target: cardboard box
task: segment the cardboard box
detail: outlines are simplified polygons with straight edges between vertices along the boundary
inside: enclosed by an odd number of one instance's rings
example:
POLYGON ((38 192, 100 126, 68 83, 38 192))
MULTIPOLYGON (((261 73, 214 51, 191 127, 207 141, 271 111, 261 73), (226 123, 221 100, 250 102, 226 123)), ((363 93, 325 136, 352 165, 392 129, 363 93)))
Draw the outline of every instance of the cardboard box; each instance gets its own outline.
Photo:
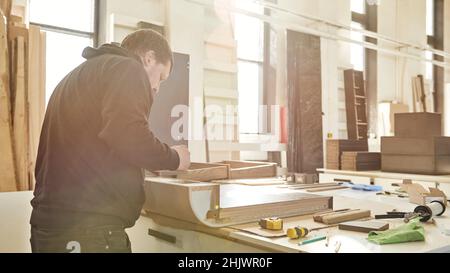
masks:
POLYGON ((442 115, 434 113, 400 113, 395 115, 395 137, 417 138, 421 138, 441 136, 443 135, 442 124, 442 115))

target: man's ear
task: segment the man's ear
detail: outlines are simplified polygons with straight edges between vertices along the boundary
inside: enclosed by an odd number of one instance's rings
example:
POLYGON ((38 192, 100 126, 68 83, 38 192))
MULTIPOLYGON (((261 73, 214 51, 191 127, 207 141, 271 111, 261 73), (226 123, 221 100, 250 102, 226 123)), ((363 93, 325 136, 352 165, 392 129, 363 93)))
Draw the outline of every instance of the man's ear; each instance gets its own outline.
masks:
POLYGON ((144 55, 143 60, 145 65, 148 66, 154 66, 156 64, 156 60, 154 51, 150 50, 144 55))

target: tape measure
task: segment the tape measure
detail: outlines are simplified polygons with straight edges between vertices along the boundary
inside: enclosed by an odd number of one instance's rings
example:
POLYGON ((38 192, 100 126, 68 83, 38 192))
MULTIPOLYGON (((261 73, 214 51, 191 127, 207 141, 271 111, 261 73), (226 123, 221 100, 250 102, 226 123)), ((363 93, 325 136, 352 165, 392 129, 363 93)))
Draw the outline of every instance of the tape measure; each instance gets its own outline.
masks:
POLYGON ((260 227, 264 229, 278 231, 283 230, 283 220, 279 218, 263 218, 265 219, 261 219, 259 222, 260 227))

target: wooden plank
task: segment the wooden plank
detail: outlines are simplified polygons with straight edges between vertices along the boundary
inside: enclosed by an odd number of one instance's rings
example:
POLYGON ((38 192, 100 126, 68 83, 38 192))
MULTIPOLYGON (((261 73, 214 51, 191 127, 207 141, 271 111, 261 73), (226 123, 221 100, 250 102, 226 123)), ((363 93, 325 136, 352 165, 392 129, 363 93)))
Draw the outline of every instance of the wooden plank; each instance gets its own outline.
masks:
POLYGON ((224 164, 218 164, 196 163, 192 163, 188 171, 158 171, 159 175, 163 177, 170 177, 179 179, 183 179, 193 181, 205 182, 213 180, 217 180, 226 179, 229 177, 229 169, 228 165, 224 164))
POLYGON ((11 14, 12 6, 12 0, 3 0, 1 1, 0 2, 0 8, 3 15, 2 16, 6 17, 8 20, 11 14))
POLYGON ((229 165, 230 171, 230 179, 245 179, 256 178, 275 177, 277 174, 277 164, 275 163, 260 162, 238 161, 224 161, 220 163, 229 165))
POLYGON ((9 62, 6 20, 1 10, 0 13, 0 152, 0 192, 17 191, 16 184, 15 163, 13 154, 12 123, 11 115, 9 73, 9 62))
POLYGON ((334 186, 332 187, 326 187, 320 188, 308 189, 307 192, 313 193, 318 192, 331 191, 335 190, 339 190, 348 189, 348 187, 342 186, 334 186))
POLYGON ((426 97, 425 89, 424 84, 424 80, 422 75, 418 75, 417 77, 413 77, 412 81, 413 93, 414 103, 415 109, 413 110, 420 112, 427 112, 426 97))
POLYGON ((41 62, 43 58, 42 58, 41 54, 46 50, 42 48, 42 38, 40 29, 38 26, 30 25, 29 32, 28 55, 28 89, 27 87, 28 95, 29 111, 28 115, 29 123, 29 152, 30 180, 30 189, 34 188, 35 180, 34 173, 41 130, 45 108, 45 86, 41 83, 45 81, 45 68, 41 62))
MULTIPOLYGON (((321 217, 321 222, 328 225, 338 224, 340 223, 367 218, 371 216, 371 211, 369 210, 361 210, 357 209, 359 210, 353 210, 344 212, 334 213, 327 214, 321 217)), ((317 221, 320 219, 314 216, 314 220, 317 221)))
POLYGON ((389 223, 378 221, 351 221, 353 222, 348 222, 339 224, 339 229, 341 230, 345 230, 358 232, 369 233, 373 231, 384 231, 389 229, 389 223))
POLYGON ((15 41, 15 50, 16 54, 15 59, 15 89, 14 104, 13 121, 14 143, 14 152, 16 165, 18 190, 23 191, 28 190, 29 183, 28 164, 28 111, 26 85, 26 74, 25 59, 26 55, 25 40, 23 37, 17 37, 15 41))

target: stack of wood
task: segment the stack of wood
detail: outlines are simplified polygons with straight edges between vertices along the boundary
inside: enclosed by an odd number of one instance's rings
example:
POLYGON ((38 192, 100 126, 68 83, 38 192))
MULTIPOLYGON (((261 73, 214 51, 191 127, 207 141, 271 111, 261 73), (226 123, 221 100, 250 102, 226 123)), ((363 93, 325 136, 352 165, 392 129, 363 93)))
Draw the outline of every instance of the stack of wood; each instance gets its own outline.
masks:
POLYGON ((342 169, 341 164, 341 157, 343 152, 353 151, 357 151, 368 152, 368 140, 335 140, 329 139, 331 140, 327 140, 327 156, 326 167, 327 169, 338 170, 342 169))
POLYGON ((34 169, 41 127, 43 121, 45 109, 45 34, 36 26, 27 26, 24 20, 25 16, 25 7, 11 6, 11 1, 6 0, 1 2, 0 9, 0 152, 0 192, 23 191, 32 190, 34 186, 34 169))
POLYGON ((341 159, 341 164, 342 170, 357 171, 366 171, 381 170, 381 153, 359 152, 343 152, 341 159))
POLYGON ((395 115, 395 137, 381 137, 382 166, 382 170, 386 172, 411 173, 420 174, 439 175, 450 174, 450 137, 446 137, 442 136, 442 115, 434 113, 404 113, 395 115))

